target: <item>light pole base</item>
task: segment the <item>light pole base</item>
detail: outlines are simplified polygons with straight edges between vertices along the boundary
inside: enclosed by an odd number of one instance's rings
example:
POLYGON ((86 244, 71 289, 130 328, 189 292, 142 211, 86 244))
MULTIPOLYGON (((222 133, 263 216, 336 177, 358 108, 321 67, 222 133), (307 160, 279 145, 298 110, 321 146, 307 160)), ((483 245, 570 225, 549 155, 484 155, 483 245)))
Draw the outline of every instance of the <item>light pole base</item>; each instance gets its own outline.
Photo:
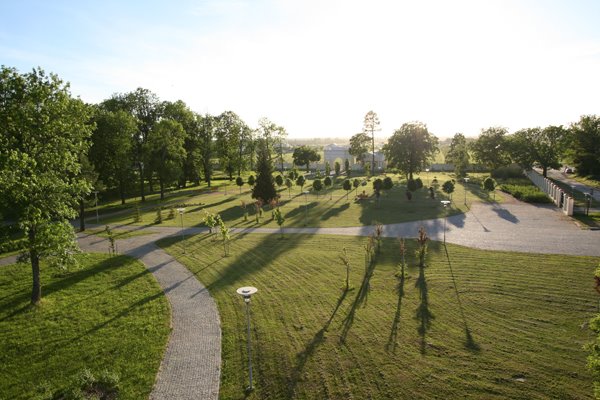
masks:
POLYGON ((247 388, 246 386, 245 393, 247 394, 251 393, 254 389, 254 387, 252 386, 248 386, 247 388))

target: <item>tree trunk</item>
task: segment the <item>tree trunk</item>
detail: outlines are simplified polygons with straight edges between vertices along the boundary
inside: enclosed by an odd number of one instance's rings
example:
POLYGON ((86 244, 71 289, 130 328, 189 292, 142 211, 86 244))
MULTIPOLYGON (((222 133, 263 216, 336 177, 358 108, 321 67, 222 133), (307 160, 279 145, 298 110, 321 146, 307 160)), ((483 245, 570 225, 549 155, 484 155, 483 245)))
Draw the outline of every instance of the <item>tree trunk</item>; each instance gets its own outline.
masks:
POLYGON ((160 200, 164 200, 164 183, 162 178, 160 176, 159 178, 160 196, 160 200))
POLYGON ((30 256, 32 268, 32 276, 33 280, 31 300, 31 304, 38 304, 41 299, 41 288, 40 275, 39 256, 37 252, 34 247, 36 236, 35 228, 33 226, 29 232, 29 246, 30 256))
POLYGON ((126 200, 125 197, 124 183, 125 182, 121 181, 119 183, 119 192, 122 206, 123 205, 124 205, 126 200))
POLYGON ((547 168, 545 165, 543 168, 543 174, 542 174, 544 178, 547 177, 547 168))
POLYGON ((85 218, 84 214, 85 210, 85 206, 83 198, 81 199, 80 200, 80 210, 79 214, 80 220, 80 230, 81 232, 85 231, 85 218))
POLYGON ((141 197, 141 201, 143 202, 145 201, 144 184, 144 170, 142 165, 140 162, 140 169, 139 167, 140 173, 140 179, 141 197))

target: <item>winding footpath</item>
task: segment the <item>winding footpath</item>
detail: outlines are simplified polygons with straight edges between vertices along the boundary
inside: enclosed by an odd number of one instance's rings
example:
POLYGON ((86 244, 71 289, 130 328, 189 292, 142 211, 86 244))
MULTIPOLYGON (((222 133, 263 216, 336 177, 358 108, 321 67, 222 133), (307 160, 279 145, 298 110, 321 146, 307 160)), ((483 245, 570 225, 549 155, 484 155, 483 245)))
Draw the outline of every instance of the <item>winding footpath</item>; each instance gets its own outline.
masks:
MULTIPOLYGON (((172 330, 167 349, 150 399, 218 399, 221 361, 221 334, 220 321, 216 305, 205 287, 181 264, 154 244, 158 239, 181 234, 181 229, 173 227, 148 227, 114 226, 112 228, 146 230, 153 233, 116 241, 119 253, 126 254, 141 260, 154 275, 163 289, 171 304, 172 312, 172 330)), ((386 225, 384 229, 384 237, 415 237, 420 226, 424 226, 431 239, 441 240, 474 248, 538 253, 600 256, 600 231, 583 230, 553 206, 537 206, 515 202, 506 204, 474 204, 468 213, 437 219, 386 225)), ((338 228, 284 228, 285 234, 312 234, 366 236, 372 234, 373 226, 338 228)), ((107 252, 108 240, 80 232, 78 236, 82 249, 86 251, 107 252)), ((278 233, 279 229, 267 228, 249 228, 245 229, 232 229, 233 232, 278 233)), ((182 232, 187 236, 207 232, 207 228, 187 228, 182 232)), ((15 257, 0 258, 0 265, 15 262, 15 257)))

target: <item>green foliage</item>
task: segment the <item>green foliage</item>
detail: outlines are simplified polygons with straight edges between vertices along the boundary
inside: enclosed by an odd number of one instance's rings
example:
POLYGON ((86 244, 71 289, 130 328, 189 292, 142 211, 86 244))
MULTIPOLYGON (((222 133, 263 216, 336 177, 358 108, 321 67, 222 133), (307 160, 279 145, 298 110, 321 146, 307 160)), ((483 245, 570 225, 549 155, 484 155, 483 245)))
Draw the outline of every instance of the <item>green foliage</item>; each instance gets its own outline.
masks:
POLYGON ((329 162, 326 162, 325 165, 325 176, 328 177, 330 176, 331 171, 331 167, 329 162))
POLYGON ((383 179, 383 189, 385 190, 389 190, 393 188, 393 181, 391 177, 387 176, 383 179))
POLYGON ((442 186, 442 191, 447 194, 450 195, 454 192, 455 188, 455 187, 454 183, 450 180, 449 180, 445 182, 444 183, 442 186))
POLYGON ((348 199, 348 192, 352 189, 352 185, 350 181, 351 180, 345 179, 342 186, 346 193, 348 199))
POLYGON ((234 173, 241 170, 244 165, 243 157, 240 154, 240 147, 244 146, 244 140, 245 124, 238 115, 231 111, 226 111, 216 117, 215 130, 216 141, 215 142, 215 150, 222 168, 228 175, 231 180, 234 173))
POLYGON ((160 189, 160 198, 164 200, 164 190, 165 186, 173 184, 183 173, 182 167, 186 156, 184 146, 185 132, 181 124, 177 121, 166 119, 162 119, 155 125, 149 133, 145 147, 145 152, 149 158, 148 163, 151 169, 155 172, 158 177, 160 189))
POLYGON ((277 175, 275 178, 275 183, 276 183, 278 187, 280 187, 284 184, 284 180, 282 175, 277 175))
POLYGON ((340 175, 341 170, 341 166, 339 162, 337 160, 334 165, 334 170, 336 178, 337 177, 340 175))
POLYGON ((503 180, 514 178, 523 178, 523 169, 519 165, 514 164, 506 166, 500 167, 492 171, 491 174, 492 178, 501 179, 505 179, 503 180))
POLYGON ((502 166, 510 164, 509 149, 506 138, 507 130, 506 128, 498 127, 492 127, 484 130, 483 129, 478 139, 471 143, 471 150, 473 153, 475 160, 484 165, 492 171, 502 166))
POLYGON ((241 176, 238 176, 236 179, 236 185, 240 187, 240 189, 241 191, 241 187, 244 185, 244 181, 243 178, 241 176))
POLYGON ((48 397, 48 400, 78 400, 97 399, 102 400, 115 399, 119 398, 119 387, 120 379, 119 374, 106 370, 104 370, 99 373, 95 374, 87 368, 83 368, 75 377, 67 388, 55 392, 52 397, 48 397))
POLYGON ((430 158, 438 151, 438 139, 430 133, 425 124, 415 122, 403 124, 401 128, 396 130, 388 140, 387 144, 383 147, 383 151, 388 162, 389 167, 396 168, 411 179, 413 178, 413 174, 422 171, 430 158))
POLYGON ((419 229, 417 239, 418 247, 416 253, 419 263, 419 267, 421 268, 425 267, 425 259, 427 254, 429 237, 428 237, 425 229, 422 225, 419 229))
POLYGON ((277 193, 275 188, 273 174, 273 169, 266 146, 262 143, 260 143, 258 148, 257 157, 257 177, 256 182, 252 190, 252 199, 261 199, 264 203, 268 203, 277 197, 277 193))
POLYGON ((310 162, 316 162, 320 160, 320 155, 314 148, 307 146, 301 146, 293 150, 294 151, 292 155, 294 164, 302 166, 302 165, 306 165, 306 171, 309 171, 310 162))
POLYGON ((274 211, 274 217, 277 223, 277 224, 280 228, 281 237, 283 237, 283 225, 285 221, 285 218, 282 213, 279 207, 277 207, 274 211))
POLYGON ((539 128, 532 128, 519 130, 509 137, 508 144, 510 154, 512 159, 522 167, 526 169, 530 169, 534 166, 540 166, 544 177, 548 168, 559 168, 561 164, 560 161, 565 150, 564 145, 566 141, 567 131, 561 126, 549 126, 543 129, 539 128))
POLYGON ((356 178, 352 181, 352 188, 353 186, 356 190, 361 184, 361 183, 360 179, 356 178))
POLYGON ((288 178, 293 181, 295 181, 299 176, 298 172, 296 168, 294 168, 288 172, 288 178))
MULTIPOLYGON (((375 166, 375 143, 374 136, 375 132, 380 130, 380 121, 378 115, 374 111, 370 110, 364 117, 363 126, 363 131, 365 134, 369 134, 371 141, 371 153, 372 151, 371 164, 372 168, 376 167, 375 166)), ((368 177, 370 175, 367 173, 368 177)))
POLYGON ((469 161, 470 157, 469 155, 467 142, 465 136, 461 133, 456 133, 452 139, 450 144, 450 148, 445 158, 445 163, 450 163, 454 165, 454 171, 456 176, 460 178, 466 176, 466 172, 469 165, 469 161))
POLYGON ((306 181, 303 175, 299 175, 296 181, 296 184, 298 187, 299 185, 302 192, 303 188, 303 187, 306 181))
POLYGON ((415 184, 417 190, 422 188, 423 187, 423 183, 421 179, 422 178, 417 178, 414 180, 415 184))
POLYGON ((289 189, 288 190, 289 197, 291 197, 291 187, 293 186, 293 182, 290 178, 286 178, 285 182, 285 186, 289 189))
POLYGON ((499 186, 500 190, 510 194, 517 199, 529 203, 536 203, 547 204, 552 203, 551 199, 528 179, 524 178, 513 179, 502 182, 499 186))
MULTIPOLYGON (((361 132, 354 135, 350 138, 350 146, 348 150, 348 153, 357 159, 360 163, 364 165, 365 161, 365 155, 369 150, 369 146, 371 142, 371 139, 366 132, 361 132)), ((350 168, 346 168, 347 172, 350 168)))
POLYGON ((315 179, 313 182, 312 186, 313 188, 317 193, 318 196, 318 194, 323 188, 323 184, 321 180, 319 179, 315 179))
POLYGON ((345 159, 344 164, 345 171, 348 178, 351 176, 351 172, 349 160, 347 159, 345 159))
POLYGON ((212 233, 213 228, 219 223, 220 219, 218 214, 214 214, 208 211, 204 210, 203 211, 204 216, 203 220, 204 224, 208 227, 210 232, 212 233))
POLYGON ((495 180, 493 178, 489 177, 483 181, 483 189, 489 192, 491 192, 495 190, 496 184, 495 180))
POLYGON ((247 182, 252 188, 255 185, 256 181, 255 177, 253 176, 255 175, 250 175, 248 178, 247 182))
POLYGON ((325 187, 328 187, 332 185, 333 183, 332 178, 329 176, 328 176, 324 179, 323 183, 325 187))
POLYGON ((570 137, 571 139, 569 153, 575 167, 578 175, 583 176, 592 175, 590 176, 600 177, 600 117, 595 115, 583 115, 577 123, 572 124, 570 128, 570 137))
POLYGON ((383 188, 383 180, 380 178, 378 178, 373 181, 373 189, 378 192, 382 190, 383 188))
POLYGON ((51 257, 60 264, 70 263, 69 250, 77 248, 73 229, 67 220, 75 217, 79 200, 90 192, 90 184, 81 174, 80 156, 87 152, 92 128, 90 124, 91 109, 80 100, 71 97, 68 86, 55 75, 47 76, 41 68, 22 75, 14 69, 2 66, 0 70, 0 168, 0 209, 10 209, 28 239, 27 258, 31 260, 33 276, 32 303, 38 303, 41 298, 41 283, 39 279, 39 261, 46 256, 51 257), (68 257, 61 261, 63 255, 68 257))

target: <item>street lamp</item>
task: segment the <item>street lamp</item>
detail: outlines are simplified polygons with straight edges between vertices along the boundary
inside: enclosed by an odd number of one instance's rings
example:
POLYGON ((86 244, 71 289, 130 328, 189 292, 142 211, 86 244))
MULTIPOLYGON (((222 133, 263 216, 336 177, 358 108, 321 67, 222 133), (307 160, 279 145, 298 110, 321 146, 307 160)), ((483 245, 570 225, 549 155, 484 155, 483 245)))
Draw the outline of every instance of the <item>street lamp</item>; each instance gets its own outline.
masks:
POLYGON ((429 181, 428 174, 430 170, 431 169, 427 168, 425 169, 426 173, 427 181, 427 186, 429 186, 429 181))
POLYGON ((185 249, 185 244, 183 243, 184 239, 183 222, 183 216, 185 209, 186 208, 177 208, 178 213, 179 212, 181 219, 181 232, 183 251, 185 255, 186 250, 185 249))
POLYGON ((98 206, 98 196, 97 196, 99 192, 96 190, 93 192, 95 196, 95 202, 96 220, 96 224, 99 224, 98 206))
POLYGON ((244 301, 246 305, 247 327, 247 348, 248 358, 249 380, 249 385, 246 391, 252 391, 253 389, 252 367, 251 348, 251 341, 250 328, 251 324, 250 319, 250 299, 253 294, 257 293, 258 289, 254 287, 248 286, 250 287, 242 287, 237 289, 236 292, 243 297, 244 301))
POLYGON ((465 207, 467 204, 467 188, 466 186, 469 181, 469 179, 470 178, 466 177, 464 179, 465 184, 464 187, 465 200, 464 201, 465 207))
POLYGON ((309 195, 309 191, 304 191, 303 193, 305 196, 305 227, 307 224, 308 212, 307 197, 308 193, 309 195))
MULTIPOLYGON (((443 238, 444 246, 446 242, 446 232, 447 214, 447 210, 445 213, 444 223, 443 238)), ((442 200, 441 202, 444 207, 445 210, 447 207, 451 202, 448 200, 442 200)))

